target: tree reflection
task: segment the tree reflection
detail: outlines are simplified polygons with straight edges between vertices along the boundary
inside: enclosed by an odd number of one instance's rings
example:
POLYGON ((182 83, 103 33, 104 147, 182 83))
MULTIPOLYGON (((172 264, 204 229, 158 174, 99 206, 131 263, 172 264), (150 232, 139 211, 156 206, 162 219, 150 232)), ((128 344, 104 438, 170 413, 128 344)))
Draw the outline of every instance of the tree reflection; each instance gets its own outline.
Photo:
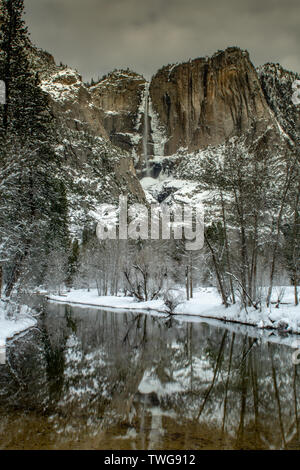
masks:
POLYGON ((0 369, 1 448, 54 448, 130 448, 135 449, 260 448, 300 448, 298 407, 299 374, 291 359, 291 349, 286 346, 261 341, 248 335, 201 323, 185 322, 170 318, 127 312, 112 312, 61 306, 50 304, 38 330, 20 338, 8 347, 9 360, 14 372, 7 366, 0 369), (30 435, 30 443, 15 436, 30 435), (25 415, 31 419, 20 419, 25 415))

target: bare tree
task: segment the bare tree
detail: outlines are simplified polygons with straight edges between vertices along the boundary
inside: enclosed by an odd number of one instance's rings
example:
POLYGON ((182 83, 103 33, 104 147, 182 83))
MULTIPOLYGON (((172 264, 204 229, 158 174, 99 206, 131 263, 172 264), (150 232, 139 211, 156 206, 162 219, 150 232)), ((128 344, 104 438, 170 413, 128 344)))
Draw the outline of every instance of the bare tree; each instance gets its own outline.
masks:
POLYGON ((182 303, 183 303, 183 300, 181 295, 171 290, 167 290, 164 294, 163 298, 166 311, 169 315, 173 315, 174 314, 177 307, 182 303))

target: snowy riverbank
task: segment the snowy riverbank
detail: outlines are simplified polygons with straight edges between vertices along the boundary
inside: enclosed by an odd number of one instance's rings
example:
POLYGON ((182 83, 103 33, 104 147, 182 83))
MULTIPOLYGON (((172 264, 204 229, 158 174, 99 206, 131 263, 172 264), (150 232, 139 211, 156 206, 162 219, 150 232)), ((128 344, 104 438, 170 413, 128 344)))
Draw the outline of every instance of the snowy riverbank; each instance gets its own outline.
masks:
MULTIPOLYGON (((243 310, 237 305, 232 306, 226 309, 221 303, 217 292, 215 288, 198 288, 194 295, 194 298, 188 301, 183 301, 175 310, 175 315, 191 315, 239 323, 264 328, 282 329, 292 333, 300 334, 300 306, 295 307, 293 303, 293 287, 286 287, 279 309, 274 304, 269 308, 264 308, 262 313, 250 307, 247 311, 243 310)), ((55 295, 48 296, 53 301, 87 306, 145 311, 152 311, 164 312, 166 311, 163 300, 159 300, 144 302, 138 302, 133 298, 128 297, 104 296, 98 296, 97 291, 92 289, 89 293, 85 290, 74 290, 61 296, 55 295)), ((278 295, 282 288, 274 288, 273 299, 276 303, 278 295)))
POLYGON ((4 303, 0 301, 0 348, 4 346, 7 339, 11 338, 17 334, 22 332, 36 325, 36 320, 30 316, 29 311, 29 307, 23 305, 17 319, 7 319, 5 316, 4 303))

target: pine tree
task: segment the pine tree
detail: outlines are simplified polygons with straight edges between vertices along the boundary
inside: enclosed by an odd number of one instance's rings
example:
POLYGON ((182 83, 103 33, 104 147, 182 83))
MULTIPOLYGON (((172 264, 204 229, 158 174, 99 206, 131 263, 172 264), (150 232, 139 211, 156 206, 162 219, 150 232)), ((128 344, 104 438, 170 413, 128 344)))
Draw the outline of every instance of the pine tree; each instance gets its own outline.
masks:
POLYGON ((0 38, 0 77, 6 84, 7 95, 0 122, 1 156, 0 214, 1 232, 1 258, 5 260, 7 286, 5 295, 10 296, 17 281, 25 279, 32 284, 40 282, 45 268, 47 255, 55 245, 67 248, 67 207, 66 194, 61 174, 59 159, 55 152, 56 139, 55 126, 48 103, 47 97, 38 86, 38 77, 31 69, 29 39, 28 32, 23 20, 24 4, 23 0, 4 0, 3 5, 3 19, 0 38))

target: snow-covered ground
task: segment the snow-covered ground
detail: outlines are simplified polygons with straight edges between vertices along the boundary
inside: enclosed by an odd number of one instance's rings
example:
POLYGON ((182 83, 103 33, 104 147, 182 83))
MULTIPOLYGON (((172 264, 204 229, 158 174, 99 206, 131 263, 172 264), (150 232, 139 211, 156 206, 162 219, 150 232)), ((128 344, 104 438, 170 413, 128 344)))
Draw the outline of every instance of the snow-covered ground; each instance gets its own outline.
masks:
POLYGON ((0 353, 2 348, 4 348, 6 340, 7 339, 11 338, 15 335, 22 332, 27 329, 32 327, 36 324, 36 320, 30 316, 29 312, 29 308, 25 306, 22 306, 21 311, 16 320, 10 319, 9 320, 5 318, 4 304, 0 300, 0 353))
MULTIPOLYGON (((190 315, 216 319, 234 322, 265 328, 283 329, 292 333, 296 333, 300 334, 300 306, 295 307, 293 288, 289 286, 285 288, 285 293, 279 308, 272 304, 270 308, 264 308, 261 312, 249 307, 246 311, 240 309, 239 305, 235 305, 226 309, 221 303, 216 289, 212 287, 210 288, 198 288, 194 295, 194 298, 189 301, 183 301, 175 310, 176 315, 190 315)), ((162 312, 166 311, 163 300, 159 300, 144 302, 137 302, 134 298, 118 296, 98 296, 96 289, 89 292, 85 290, 74 290, 61 296, 53 295, 49 296, 50 301, 63 302, 81 305, 136 310, 143 311, 152 310, 162 312)), ((282 288, 274 288, 273 295, 273 301, 277 301, 278 295, 282 288)))

